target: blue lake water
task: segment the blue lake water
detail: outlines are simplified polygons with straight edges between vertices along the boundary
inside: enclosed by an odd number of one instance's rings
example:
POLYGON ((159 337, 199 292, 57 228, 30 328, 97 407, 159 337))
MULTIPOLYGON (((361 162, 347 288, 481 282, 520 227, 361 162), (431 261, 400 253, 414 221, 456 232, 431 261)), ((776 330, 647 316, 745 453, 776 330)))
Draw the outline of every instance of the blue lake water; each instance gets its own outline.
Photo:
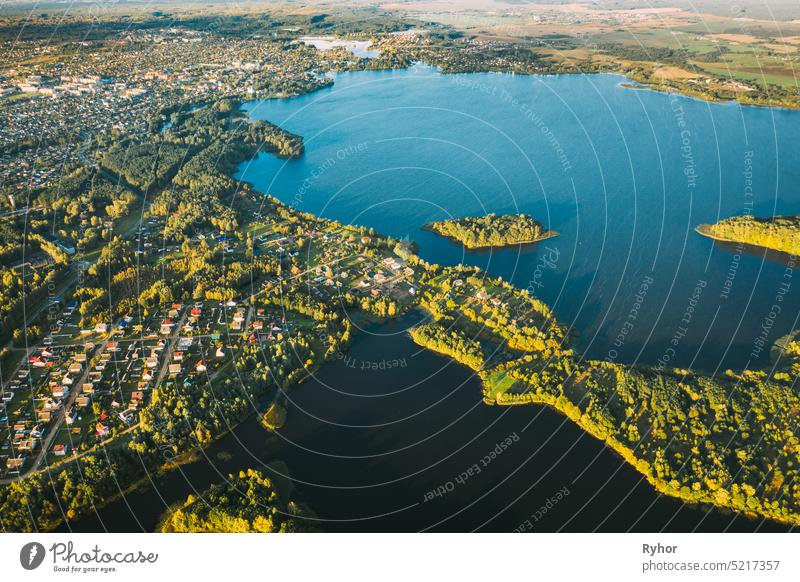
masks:
POLYGON ((771 343, 797 326, 800 282, 792 284, 784 259, 724 247, 694 233, 694 226, 747 212, 763 215, 800 213, 800 112, 709 103, 677 95, 626 88, 622 77, 612 75, 526 76, 499 74, 442 75, 430 67, 418 66, 406 71, 349 73, 337 76, 333 88, 294 99, 248 103, 250 115, 282 126, 305 137, 306 155, 287 162, 265 154, 240 167, 239 177, 299 209, 348 223, 370 226, 380 232, 417 241, 424 259, 445 264, 464 262, 488 267, 489 272, 528 288, 554 308, 560 321, 575 330, 577 347, 590 357, 650 365, 688 366, 709 371, 769 365, 768 349, 758 350, 758 339, 771 343), (562 235, 537 246, 491 253, 464 253, 461 247, 419 229, 427 221, 491 212, 528 212, 562 235), (777 303, 780 317, 762 327, 777 303), (782 282, 791 283, 788 293, 777 299, 782 282))
MULTIPOLYGON (((332 88, 296 99, 248 104, 252 116, 276 123, 305 137, 306 155, 286 162, 265 154, 240 168, 239 176, 301 210, 418 241, 423 258, 444 264, 473 263, 529 289, 555 308, 561 322, 573 327, 578 347, 589 356, 633 363, 691 366, 709 370, 768 365, 767 349, 754 354, 754 341, 771 342, 797 326, 798 290, 784 259, 722 247, 694 233, 694 226, 748 210, 762 215, 799 212, 800 112, 745 108, 626 88, 616 76, 529 77, 491 74, 444 76, 425 66, 406 71, 341 74, 332 88), (534 246, 493 253, 464 253, 460 246, 419 229, 430 220, 492 212, 530 212, 562 235, 534 246), (780 311, 772 324, 763 325, 777 304, 780 311)), ((784 526, 693 506, 658 495, 634 469, 558 413, 541 406, 503 407, 483 405, 479 378, 451 360, 416 347, 404 332, 422 317, 415 312, 358 333, 345 359, 327 364, 313 378, 288 393, 289 417, 285 428, 269 434, 254 416, 208 448, 199 460, 156 478, 91 516, 64 526, 77 531, 152 531, 166 508, 241 470, 281 460, 288 465, 298 499, 310 504, 325 531, 513 530, 556 531, 780 531, 784 526), (513 445, 492 457, 500 442, 512 437, 513 445)))

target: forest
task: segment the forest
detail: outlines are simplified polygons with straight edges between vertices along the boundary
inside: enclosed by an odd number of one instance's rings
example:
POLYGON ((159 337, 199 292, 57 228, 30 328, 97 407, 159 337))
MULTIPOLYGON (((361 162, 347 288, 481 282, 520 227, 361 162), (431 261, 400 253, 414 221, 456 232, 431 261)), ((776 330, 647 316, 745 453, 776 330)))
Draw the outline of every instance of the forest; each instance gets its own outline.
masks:
POLYGON ((554 231, 545 229, 541 224, 530 216, 525 214, 510 214, 498 215, 491 213, 484 216, 453 219, 428 223, 425 228, 450 239, 461 243, 468 249, 473 249, 508 246, 533 243, 553 237, 559 234, 554 231))
POLYGON ((800 217, 794 216, 778 216, 771 218, 760 218, 748 215, 728 218, 714 224, 706 225, 699 225, 695 230, 700 234, 716 240, 738 243, 765 248, 793 255, 800 253, 800 217))
MULTIPOLYGON (((244 235, 235 228, 252 220, 252 209, 244 202, 235 181, 225 173, 260 150, 288 156, 302 155, 302 139, 265 122, 230 123, 239 110, 235 102, 223 101, 179 117, 172 130, 151 136, 150 141, 129 147, 125 142, 112 147, 100 169, 75 168, 52 187, 36 193, 36 200, 64 225, 55 232, 66 242, 78 241, 79 253, 95 252, 96 258, 86 270, 73 296, 79 301, 80 326, 91 326, 133 313, 148 314, 175 301, 199 299, 223 300, 242 296, 255 278, 281 272, 281 261, 267 256, 254 256, 251 244, 246 260, 220 261, 220 248, 212 249, 205 240, 197 240, 197 232, 230 232, 236 241, 244 235), (179 255, 162 265, 138 258, 133 242, 121 234, 115 234, 106 222, 128 215, 140 200, 135 188, 159 189, 144 217, 164 218, 163 239, 179 246, 179 255), (121 173, 122 181, 110 181, 110 168, 121 173)), ((213 382, 162 381, 140 413, 138 426, 128 435, 97 452, 86 452, 78 462, 68 462, 0 487, 0 527, 7 531, 52 530, 65 519, 75 519, 119 496, 122 490, 172 460, 209 443, 254 412, 270 390, 286 389, 306 379, 309 372, 349 343, 349 323, 327 306, 300 299, 284 304, 287 314, 314 318, 318 329, 278 333, 268 346, 244 345, 230 369, 213 382)), ((47 233, 53 222, 30 220, 28 245, 52 256, 57 265, 46 277, 34 272, 23 290, 20 274, 4 267, 3 329, 20 336, 20 300, 32 305, 61 277, 68 259, 47 233)), ((272 199, 265 197, 261 209, 294 222, 304 220, 272 199)), ((27 341, 33 342, 42 331, 32 322, 27 326, 27 341)), ((6 253, 22 255, 9 232, 6 253)), ((0 356, 5 360, 9 352, 5 347, 0 356)), ((264 306, 273 300, 263 296, 264 306)))
POLYGON ((170 143, 123 141, 110 148, 103 157, 103 167, 121 177, 130 185, 137 188, 143 192, 149 192, 154 188, 165 184, 189 155, 188 148, 170 143))
MULTIPOLYGON (((344 226, 298 212, 266 196, 259 208, 271 236, 292 238, 298 252, 255 256, 252 233, 246 231, 254 211, 246 202, 247 186, 239 187, 210 160, 222 159, 226 169, 258 151, 258 138, 227 149, 231 132, 260 132, 249 125, 230 125, 238 110, 224 102, 196 112, 219 123, 194 135, 179 124, 153 140, 175 140, 204 162, 192 164, 192 158, 166 175, 169 186, 157 195, 147 216, 165 220, 167 237, 179 247, 168 262, 135 264, 131 241, 110 233, 78 292, 82 322, 105 321, 140 308, 145 312, 175 301, 220 300, 247 295, 260 307, 279 310, 298 325, 281 329, 262 345, 242 341, 230 368, 212 383, 204 380, 162 382, 142 411, 140 425, 112 447, 0 487, 0 526, 13 532, 55 528, 64 516, 74 519, 120 494, 120 483, 134 484, 147 473, 165 465, 165 452, 171 459, 211 442, 243 418, 274 403, 274 395, 305 380, 310 372, 348 348, 353 332, 348 313, 382 320, 414 307, 423 308, 434 320, 410 331, 415 341, 471 367, 483 379, 485 402, 502 405, 537 403, 549 404, 613 449, 647 478, 661 492, 695 503, 707 503, 791 523, 800 523, 800 444, 796 432, 800 398, 795 387, 800 367, 800 348, 790 343, 776 371, 728 371, 716 378, 681 370, 654 371, 580 359, 571 351, 569 334, 542 300, 472 266, 446 267, 425 263, 401 244, 363 228, 344 226), (372 260, 358 272, 371 277, 387 253, 411 268, 410 282, 419 290, 412 296, 360 293, 350 287, 330 298, 295 274, 305 267, 300 258, 322 250, 308 242, 313 232, 332 239, 328 253, 348 248, 356 258, 372 260), (218 261, 222 250, 195 236, 197 231, 180 227, 188 221, 246 243, 246 259, 218 261), (166 193, 176 187, 204 209, 199 216, 166 193), (177 224, 168 222, 176 207, 184 218, 177 224), (253 281, 264 283, 252 298, 253 281)), ((280 521, 256 521, 254 510, 223 487, 210 493, 220 498, 221 515, 211 515, 196 500, 188 499, 171 531, 201 530, 205 527, 268 528, 295 527, 280 521)), ((499 217, 465 219, 452 232, 469 240, 503 242, 546 233, 532 218, 513 214, 507 222, 499 217)), ((130 188, 110 186, 105 175, 77 173, 64 186, 94 202, 99 215, 130 198, 130 188)), ((274 496, 263 475, 243 475, 239 486, 274 496)), ((14 290, 14 274, 3 274, 14 290)))
POLYGON ((463 332, 457 329, 451 329, 445 322, 436 322, 418 325, 410 331, 411 338, 419 345, 426 348, 448 356, 474 370, 478 371, 482 369, 485 363, 485 358, 481 343, 469 337, 463 332))
POLYGON ((797 341, 789 341, 774 370, 726 371, 715 378, 683 369, 656 370, 577 358, 564 331, 546 307, 524 291, 490 278, 472 267, 430 267, 421 275, 426 287, 419 304, 431 314, 436 322, 421 325, 410 332, 415 342, 469 365, 483 381, 485 403, 496 405, 546 404, 557 410, 619 454, 662 493, 693 503, 710 504, 789 523, 800 523, 800 447, 796 419, 800 406, 800 396, 796 388, 800 365, 800 348, 797 341), (480 365, 479 353, 492 354, 489 364, 480 365))
POLYGON ((771 375, 764 371, 727 372, 719 380, 680 369, 658 374, 644 369, 632 369, 606 362, 579 362, 566 358, 541 358, 531 354, 500 367, 487 377, 487 392, 498 404, 543 403, 554 407, 595 437, 605 442, 640 472, 661 492, 694 503, 710 503, 752 515, 756 514, 791 523, 800 521, 800 487, 795 479, 800 461, 800 447, 794 417, 800 405, 792 376, 784 370, 771 375))
POLYGON ((247 469, 229 477, 221 484, 214 485, 196 496, 192 495, 180 506, 169 511, 161 526, 161 531, 167 533, 190 533, 207 532, 230 533, 270 533, 307 532, 316 531, 311 520, 314 516, 306 507, 280 495, 272 479, 259 470, 247 469))

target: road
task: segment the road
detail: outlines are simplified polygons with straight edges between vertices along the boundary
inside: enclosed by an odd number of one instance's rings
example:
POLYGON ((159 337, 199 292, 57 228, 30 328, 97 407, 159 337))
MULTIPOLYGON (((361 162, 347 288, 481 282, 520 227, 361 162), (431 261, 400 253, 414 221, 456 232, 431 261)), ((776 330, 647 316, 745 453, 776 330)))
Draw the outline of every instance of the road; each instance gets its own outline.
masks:
MULTIPOLYGON (((188 315, 189 309, 187 308, 169 338, 168 344, 165 347, 165 355, 164 360, 160 368, 157 380, 154 386, 158 386, 163 380, 167 373, 176 344, 180 336, 180 331, 185 323, 188 315)), ((58 461, 58 465, 65 464, 80 458, 114 441, 120 437, 131 432, 141 424, 138 422, 123 431, 87 450, 58 461)), ((46 452, 54 437, 58 430, 58 427, 63 420, 63 410, 57 425, 54 425, 54 429, 50 431, 42 450, 46 452)), ((0 483, 8 483, 22 478, 31 472, 41 463, 41 459, 37 458, 36 463, 23 474, 0 481, 0 483)), ((77 390, 70 394, 70 399, 64 410, 68 410, 79 393, 77 390)), ((100 350, 94 355, 98 356, 103 352, 100 350)), ((84 377, 88 374, 88 367, 84 377)), ((107 342, 103 342, 104 347, 107 342)))
MULTIPOLYGON (((88 263, 76 260, 70 266, 69 271, 64 280, 53 292, 48 294, 48 298, 53 297, 60 297, 64 295, 68 289, 77 283, 81 278, 81 274, 87 270, 93 263, 88 263)), ((12 339, 9 339, 4 346, 10 350, 19 349, 24 349, 26 353, 11 373, 3 378, 4 386, 14 378, 16 377, 23 365, 27 364, 27 359, 38 346, 39 342, 25 348, 14 348, 12 339)), ((30 312, 25 314, 25 321, 35 322, 43 312, 47 310, 51 304, 49 300, 43 302, 30 312)), ((132 235, 139 226, 140 223, 135 223, 122 234, 122 237, 126 239, 132 235)))
POLYGON ((76 399, 81 392, 81 387, 86 382, 91 368, 90 364, 91 360, 98 358, 105 350, 107 346, 107 341, 102 341, 89 358, 87 358, 86 366, 78 380, 74 382, 67 398, 63 405, 59 408, 55 418, 51 420, 51 425, 50 429, 42 442, 36 457, 31 465, 23 472, 14 476, 0 480, 0 484, 7 484, 21 479, 38 469, 66 417, 66 412, 72 408, 76 399))
POLYGON ((160 368, 158 375, 154 384, 152 385, 155 387, 159 386, 167 374, 169 366, 172 360, 172 355, 176 344, 180 335, 181 330, 185 324, 190 308, 186 306, 183 314, 178 322, 169 338, 168 344, 165 347, 165 356, 160 368))
MULTIPOLYGON (((65 418, 65 414, 73 405, 80 392, 80 388, 88 376, 89 368, 87 360, 87 366, 78 382, 74 386, 64 404, 59 410, 55 419, 51 420, 51 427, 41 444, 39 451, 33 463, 29 468, 17 475, 0 480, 0 484, 7 484, 21 479, 37 469, 47 453, 65 418)), ((68 275, 51 296, 61 296, 73 285, 79 281, 82 273, 93 264, 79 261, 75 261, 68 275)), ((25 355, 14 369, 13 373, 8 376, 6 382, 16 377, 22 367, 28 363, 28 357, 41 344, 38 342, 32 346, 25 348, 25 355)), ((34 322, 51 304, 47 301, 43 301, 26 319, 34 322)), ((126 239, 136 231, 141 224, 137 222, 122 233, 122 237, 126 239)), ((95 351, 92 357, 98 357, 105 349, 107 341, 102 341, 100 345, 95 351)), ((13 341, 9 340, 8 345, 13 350, 13 341)))

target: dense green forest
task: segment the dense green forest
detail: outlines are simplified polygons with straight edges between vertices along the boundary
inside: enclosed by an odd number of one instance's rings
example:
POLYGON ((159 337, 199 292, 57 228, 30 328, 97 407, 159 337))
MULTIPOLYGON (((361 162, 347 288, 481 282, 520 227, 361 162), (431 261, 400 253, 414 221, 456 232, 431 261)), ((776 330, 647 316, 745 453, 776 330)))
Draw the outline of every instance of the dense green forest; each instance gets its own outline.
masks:
POLYGON ((3 284, 0 293, 0 340, 12 339, 18 345, 23 345, 26 336, 23 321, 27 321, 27 340, 31 342, 39 337, 37 330, 41 330, 44 323, 31 315, 44 299, 48 291, 58 287, 66 276, 70 257, 64 249, 71 246, 77 252, 89 253, 98 249, 112 237, 114 223, 132 214, 140 205, 140 198, 129 189, 110 180, 99 171, 82 167, 66 170, 64 176, 52 184, 31 193, 31 205, 39 209, 41 214, 21 215, 9 218, 0 223, 0 276, 3 284))
MULTIPOLYGON (((169 223, 170 211, 182 203, 159 192, 148 215, 166 220, 168 237, 180 247, 168 263, 137 264, 130 241, 120 236, 109 237, 78 291, 83 322, 103 321, 141 308, 145 312, 177 301, 220 300, 252 294, 253 280, 262 280, 257 305, 279 311, 298 326, 277 331, 266 344, 241 343, 228 373, 211 382, 198 378, 160 383, 140 414, 141 424, 114 446, 0 487, 0 526, 11 532, 55 528, 63 517, 74 519, 120 494, 120 483, 132 484, 170 459, 212 441, 245 417, 273 402, 272 396, 305 380, 310 372, 346 349, 352 334, 349 316, 354 311, 382 320, 417 305, 435 320, 411 331, 414 340, 476 369, 485 383, 484 400, 501 405, 543 403, 557 409, 620 454, 664 494, 793 523, 800 523, 800 442, 796 434, 796 416, 800 410, 796 381, 800 371, 800 349, 790 343, 782 365, 774 373, 729 371, 717 378, 682 370, 629 369, 616 364, 580 360, 572 353, 567 332, 547 305, 527 292, 469 266, 444 267, 424 262, 398 242, 362 228, 345 226, 301 213, 266 196, 258 209, 268 222, 267 235, 293 241, 298 253, 255 256, 252 234, 246 231, 253 213, 242 192, 215 164, 198 163, 185 170, 191 159, 171 176, 168 189, 180 188, 205 209, 199 217, 189 209, 182 211, 202 228, 212 228, 245 245, 247 258, 218 261, 223 250, 191 237, 191 231, 169 223), (394 257, 402 261, 417 292, 410 295, 357 292, 358 285, 327 297, 301 277, 304 255, 342 252, 338 261, 366 260, 359 272, 373 282, 377 266, 394 257), (312 232, 325 234, 310 242, 312 232)), ((197 113, 217 120, 219 129, 193 136, 179 125, 156 138, 191 143, 193 154, 206 161, 222 158, 227 169, 258 150, 257 141, 228 149, 237 109, 217 104, 197 113)), ((233 500, 228 510, 214 517, 190 499, 172 526, 177 531, 207 527, 284 528, 283 522, 255 523, 256 515, 233 500)), ((75 174, 73 188, 88 195, 104 177, 75 174)), ((245 475, 241 487, 266 487, 261 476, 245 475)), ((334 279, 326 258, 311 276, 334 279)), ((129 199, 123 187, 97 200, 129 199)), ((12 290, 18 283, 12 274, 4 275, 12 290)), ((496 217, 477 223, 491 226, 496 217)), ((213 495, 225 496, 224 486, 213 495)))
POLYGON ((463 332, 457 329, 453 329, 440 322, 419 325, 413 328, 410 332, 412 339, 421 346, 448 356, 476 371, 482 369, 485 363, 485 358, 481 343, 469 337, 463 332))
POLYGON ((792 523, 800 519, 800 489, 796 478, 800 461, 800 442, 796 434, 796 415, 800 407, 800 399, 791 376, 784 371, 770 375, 765 372, 727 372, 723 378, 712 378, 681 370, 659 373, 603 362, 581 362, 566 358, 541 358, 531 354, 500 367, 487 376, 487 395, 501 404, 537 402, 553 406, 590 433, 605 442, 642 473, 660 492, 692 502, 710 503, 750 514, 757 514, 792 523))
POLYGON ((122 142, 109 149, 102 158, 103 166, 118 176, 122 177, 127 183, 146 192, 167 182, 188 156, 189 152, 187 148, 177 144, 152 142, 122 142))
POLYGON ((751 216, 738 216, 725 219, 715 224, 698 226, 696 230, 701 234, 717 240, 742 243, 749 245, 762 247, 794 255, 800 254, 800 217, 794 216, 778 216, 771 218, 759 218, 751 216))
POLYGON ((87 513, 117 497, 123 488, 143 477, 143 464, 155 468, 158 457, 143 458, 123 447, 107 449, 101 453, 86 454, 81 458, 80 465, 73 463, 57 470, 37 472, 28 477, 0 487, 0 526, 6 532, 21 532, 48 531, 56 528, 65 519, 72 519, 87 513))
POLYGON ((161 532, 182 533, 212 532, 231 533, 282 533, 315 531, 309 518, 314 518, 310 511, 294 501, 283 499, 276 489, 272 479, 258 470, 250 469, 228 477, 224 483, 212 486, 196 496, 192 495, 180 506, 169 512, 161 527, 161 532))
POLYGON ((484 398, 489 404, 512 405, 532 403, 549 404, 621 455, 663 493, 694 503, 707 503, 791 523, 800 522, 800 439, 796 432, 796 419, 800 406, 796 380, 800 372, 800 346, 790 342, 776 371, 727 371, 716 378, 680 369, 652 370, 578 358, 573 354, 563 330, 546 311, 524 292, 494 280, 478 277, 480 272, 467 267, 448 268, 432 266, 425 274, 426 290, 421 303, 440 323, 423 325, 411 334, 418 343, 470 365, 484 381, 484 398), (469 354, 486 353, 500 344, 507 352, 493 365, 481 367, 469 354))
POLYGON ((557 236, 556 232, 543 228, 541 224, 530 216, 525 214, 509 214, 503 215, 490 214, 480 217, 471 217, 433 222, 426 225, 427 229, 459 242, 469 249, 506 246, 537 242, 549 238, 557 236))

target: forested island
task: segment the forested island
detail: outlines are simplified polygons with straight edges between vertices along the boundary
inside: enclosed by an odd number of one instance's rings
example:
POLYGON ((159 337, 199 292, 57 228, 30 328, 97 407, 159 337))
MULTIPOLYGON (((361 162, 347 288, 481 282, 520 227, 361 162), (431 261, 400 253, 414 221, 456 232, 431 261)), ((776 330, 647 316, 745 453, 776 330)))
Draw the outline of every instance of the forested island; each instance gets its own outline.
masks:
MULTIPOLYGON (((0 362, 4 371, 0 509, 4 531, 45 531, 92 512, 159 471, 173 469, 183 457, 211 442, 260 409, 264 426, 277 431, 288 418, 277 397, 347 350, 354 330, 352 315, 382 321, 412 309, 424 309, 433 320, 410 333, 416 342, 473 369, 483 379, 485 402, 503 405, 539 403, 551 406, 616 451, 664 494, 800 525, 800 440, 796 436, 800 347, 791 344, 775 371, 728 371, 713 377, 675 368, 657 371, 577 358, 551 309, 531 294, 469 266, 446 267, 425 262, 400 242, 368 228, 342 224, 298 211, 231 178, 238 164, 264 151, 286 158, 303 155, 302 138, 266 122, 251 122, 239 107, 240 98, 282 98, 331 86, 321 72, 402 67, 421 59, 447 72, 485 71, 548 72, 620 71, 652 82, 660 67, 647 62, 598 61, 590 54, 573 64, 554 60, 545 50, 469 39, 445 30, 381 38, 381 57, 370 61, 335 52, 322 53, 296 44, 296 34, 319 32, 303 15, 301 22, 287 19, 246 20, 213 19, 215 32, 195 41, 190 22, 175 23, 176 42, 152 44, 149 30, 118 23, 131 42, 120 46, 111 26, 95 27, 99 43, 108 37, 117 52, 84 63, 76 52, 38 56, 43 44, 58 49, 47 23, 34 26, 45 41, 17 48, 17 30, 9 36, 21 71, 1 105, 9 110, 0 145, 14 176, 3 189, 0 237, 4 301, 0 307, 0 362), (213 67, 220 80, 207 84, 208 71, 189 66, 215 54, 220 62, 265 64, 244 75, 243 66, 213 67), (131 75, 140 62, 155 70, 147 86, 131 75), (79 149, 70 131, 85 132, 92 138, 79 149), (30 128, 54 150, 39 148, 30 128), (63 101, 41 96, 64 91, 63 101)), ((294 531, 304 510, 281 497, 264 474, 249 470, 183 504, 163 525, 166 531, 294 531), (241 491, 262 502, 252 506, 241 491)), ((526 215, 489 216, 440 222, 434 231, 473 248, 522 244, 557 235, 526 215)), ((744 217, 697 228, 701 234, 795 253, 791 217, 761 221, 744 217)), ((794 84, 780 92, 720 80, 692 83, 672 72, 655 87, 761 104, 798 103, 794 84)), ((328 18, 325 31, 346 33, 341 23, 328 18)), ((562 48, 574 55, 574 41, 564 39, 562 48)), ((621 47, 607 46, 602 56, 614 55, 621 47)), ((358 30, 377 19, 359 19, 358 30)))
MULTIPOLYGON (((423 308, 433 320, 411 332, 416 343, 449 356, 476 371, 484 382, 484 401, 499 405, 549 404, 617 452, 661 492, 694 503, 707 503, 788 523, 800 524, 800 441, 795 433, 800 397, 792 387, 800 375, 800 350, 791 349, 776 371, 729 371, 714 377, 676 369, 657 371, 583 359, 573 354, 566 331, 549 307, 530 293, 468 265, 442 266, 425 262, 399 241, 362 227, 345 225, 298 211, 232 180, 227 172, 256 153, 272 127, 230 123, 240 112, 237 103, 225 100, 190 115, 163 133, 139 141, 185 146, 187 158, 152 182, 156 192, 139 231, 139 245, 109 230, 103 248, 89 247, 94 262, 73 294, 78 306, 67 308, 76 338, 57 347, 37 346, 31 357, 56 363, 37 369, 7 411, 22 445, 35 428, 28 409, 43 410, 41 400, 26 400, 27 394, 53 393, 55 374, 88 360, 98 382, 78 384, 90 392, 66 404, 81 411, 68 433, 82 428, 71 455, 58 457, 46 440, 44 457, 26 453, 8 460, 21 463, 19 474, 7 473, 0 494, 3 528, 12 531, 47 530, 85 514, 122 494, 119 483, 135 484, 152 471, 165 469, 164 450, 177 458, 210 443, 249 415, 265 409, 268 429, 285 421, 276 396, 302 382, 324 362, 338 357, 352 340, 354 313, 380 322, 413 309, 423 308), (126 383, 103 372, 104 350, 125 344, 124 357, 136 371, 126 383), (145 250, 151 228, 163 247, 158 252, 145 250), (131 403, 127 416, 112 412, 120 398, 131 403)), ((173 528, 264 527, 250 506, 211 516, 194 500, 188 500, 173 528)), ((143 147, 132 150, 152 160, 134 165, 143 171, 134 180, 144 185, 157 148, 143 147)), ((121 212, 140 203, 137 189, 111 195, 121 212)), ((266 487, 260 476, 244 475, 242 487, 266 487)), ((90 170, 74 195, 104 176, 90 170)))
POLYGON ((526 214, 505 214, 499 215, 491 213, 484 216, 459 218, 433 222, 426 224, 424 228, 462 244, 468 249, 475 249, 512 246, 539 242, 559 235, 556 231, 545 229, 537 220, 526 214))
POLYGON ((695 229, 698 233, 718 241, 738 243, 765 248, 793 255, 800 255, 800 216, 778 216, 771 218, 760 218, 748 215, 728 218, 714 224, 701 224, 695 229))
POLYGON ((215 485, 195 496, 191 494, 184 503, 170 511, 162 523, 160 531, 166 533, 197 533, 202 532, 225 533, 282 533, 316 531, 304 517, 313 517, 312 513, 303 506, 292 501, 285 501, 277 490, 271 478, 257 470, 249 469, 236 475, 230 475, 224 483, 215 485))

